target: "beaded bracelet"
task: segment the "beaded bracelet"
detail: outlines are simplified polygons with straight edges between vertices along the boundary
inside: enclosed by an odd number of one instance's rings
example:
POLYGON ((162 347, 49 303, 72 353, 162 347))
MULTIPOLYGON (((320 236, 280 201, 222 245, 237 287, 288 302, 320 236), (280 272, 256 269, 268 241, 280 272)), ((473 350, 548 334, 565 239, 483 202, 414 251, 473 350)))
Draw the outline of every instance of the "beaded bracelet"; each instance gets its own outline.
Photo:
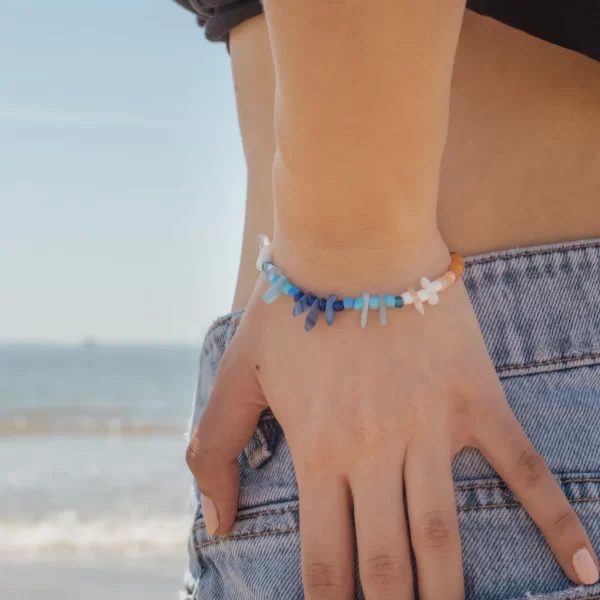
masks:
POLYGON ((325 313, 325 318, 328 325, 332 325, 337 312, 351 309, 361 312, 361 327, 366 327, 369 310, 379 310, 379 322, 383 327, 387 321, 387 308, 399 308, 412 304, 420 313, 424 315, 424 302, 433 305, 438 304, 439 300, 438 292, 445 290, 462 276, 464 269, 464 260, 459 254, 451 253, 451 264, 447 272, 433 281, 425 277, 420 279, 421 289, 416 291, 412 287, 400 295, 389 295, 385 294, 373 295, 363 292, 361 297, 337 299, 336 295, 330 295, 326 298, 320 298, 309 292, 305 292, 291 283, 271 261, 270 239, 265 235, 261 234, 256 237, 259 253, 256 265, 258 270, 264 273, 265 278, 271 285, 262 298, 270 304, 282 294, 293 297, 295 303, 291 314, 295 317, 310 309, 306 317, 304 327, 307 332, 315 327, 321 311, 325 313))

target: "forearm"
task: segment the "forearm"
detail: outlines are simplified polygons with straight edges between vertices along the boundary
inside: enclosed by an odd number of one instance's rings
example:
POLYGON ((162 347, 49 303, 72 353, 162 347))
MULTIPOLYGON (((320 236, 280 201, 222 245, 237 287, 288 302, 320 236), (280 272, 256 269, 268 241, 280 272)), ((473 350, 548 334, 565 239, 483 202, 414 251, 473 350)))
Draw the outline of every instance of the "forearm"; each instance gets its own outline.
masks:
POLYGON ((447 131, 451 74, 464 6, 464 0, 385 0, 376 7, 354 0, 311 4, 299 0, 264 0, 277 80, 277 95, 275 113, 277 152, 273 171, 277 230, 291 236, 311 236, 313 243, 342 244, 375 239, 416 236, 427 228, 434 229, 440 164, 447 131))

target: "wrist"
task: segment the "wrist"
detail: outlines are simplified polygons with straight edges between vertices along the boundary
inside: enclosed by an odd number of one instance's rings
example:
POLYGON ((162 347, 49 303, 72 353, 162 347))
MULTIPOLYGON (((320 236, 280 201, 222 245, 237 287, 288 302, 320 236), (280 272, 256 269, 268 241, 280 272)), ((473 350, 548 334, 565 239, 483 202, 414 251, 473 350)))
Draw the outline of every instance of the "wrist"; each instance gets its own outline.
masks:
POLYGON ((276 226, 272 250, 272 260, 294 284, 319 295, 338 294, 359 295, 364 291, 371 293, 393 293, 418 285, 421 276, 432 278, 442 275, 446 270, 450 262, 449 250, 436 228, 420 231, 418 236, 405 237, 387 232, 380 232, 371 239, 366 231, 345 240, 337 236, 330 241, 309 232, 289 232, 276 226))

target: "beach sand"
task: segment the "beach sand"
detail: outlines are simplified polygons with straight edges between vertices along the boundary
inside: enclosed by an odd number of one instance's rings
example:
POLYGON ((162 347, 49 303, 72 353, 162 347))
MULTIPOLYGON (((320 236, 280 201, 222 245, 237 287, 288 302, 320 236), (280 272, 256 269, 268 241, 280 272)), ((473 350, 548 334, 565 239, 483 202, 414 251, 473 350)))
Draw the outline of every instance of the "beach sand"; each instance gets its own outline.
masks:
POLYGON ((70 561, 37 560, 28 562, 4 560, 0 561, 0 599, 5 600, 100 600, 177 600, 185 566, 185 556, 177 556, 144 558, 88 560, 77 559, 70 561))

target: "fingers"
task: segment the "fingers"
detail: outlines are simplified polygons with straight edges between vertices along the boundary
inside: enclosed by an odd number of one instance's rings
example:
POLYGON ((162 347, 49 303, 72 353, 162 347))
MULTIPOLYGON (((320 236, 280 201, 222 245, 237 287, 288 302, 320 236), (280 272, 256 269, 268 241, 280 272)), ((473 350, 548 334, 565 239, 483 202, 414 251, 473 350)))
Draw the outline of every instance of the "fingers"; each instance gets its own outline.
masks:
POLYGON ((492 466, 511 489, 543 534, 567 576, 573 581, 580 584, 594 584, 598 579, 598 563, 585 530, 556 480, 542 458, 530 442, 507 404, 506 408, 485 423, 480 434, 480 449, 492 466))
POLYGON ((303 582, 306 600, 354 600, 354 540, 349 493, 346 482, 334 478, 329 474, 325 477, 308 474, 304 475, 298 474, 300 501, 300 528, 303 582))
POLYGON ((451 469, 451 452, 444 449, 442 445, 434 447, 413 445, 408 447, 404 473, 411 539, 417 565, 419 597, 422 600, 436 600, 440 598, 451 600, 460 600, 464 598, 464 589, 461 545, 451 469))
POLYGON ((186 459, 202 493, 202 506, 205 523, 209 532, 214 535, 221 535, 230 529, 236 519, 239 491, 239 475, 238 456, 253 434, 261 413, 267 407, 252 367, 242 356, 234 341, 222 358, 218 370, 214 387, 204 411, 188 445, 186 459))
POLYGON ((367 600, 413 600, 413 577, 409 543, 402 491, 402 468, 400 463, 396 468, 371 463, 363 469, 358 469, 351 482, 354 505, 355 526, 358 549, 360 580, 367 600))

